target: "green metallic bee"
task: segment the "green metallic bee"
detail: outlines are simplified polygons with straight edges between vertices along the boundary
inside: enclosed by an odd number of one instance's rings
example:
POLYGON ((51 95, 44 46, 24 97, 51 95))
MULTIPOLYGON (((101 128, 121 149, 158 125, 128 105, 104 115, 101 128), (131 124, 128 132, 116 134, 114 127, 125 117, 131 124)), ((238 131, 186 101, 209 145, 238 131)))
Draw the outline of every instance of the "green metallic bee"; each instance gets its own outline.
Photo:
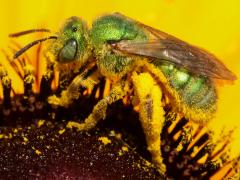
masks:
MULTIPOLYGON (((48 63, 49 68, 46 74, 52 71, 51 67, 59 72, 61 77, 71 77, 74 73, 74 78, 68 86, 64 87, 60 97, 52 96, 48 98, 48 103, 68 107, 80 94, 79 88, 84 87, 91 89, 98 83, 101 77, 105 77, 111 80, 112 86, 111 90, 108 95, 98 102, 93 109, 92 113, 86 118, 84 123, 79 124, 78 128, 84 131, 94 128, 100 120, 105 119, 107 107, 114 102, 130 95, 134 105, 139 107, 140 120, 145 134, 149 152, 151 153, 153 161, 162 174, 166 171, 161 154, 160 145, 161 141, 160 136, 164 121, 164 112, 163 107, 168 101, 175 111, 189 119, 195 122, 204 124, 212 119, 216 110, 217 99, 217 95, 213 78, 233 81, 237 77, 229 70, 213 55, 201 49, 191 45, 166 33, 160 31, 118 13, 102 16, 93 22, 91 30, 89 29, 84 21, 77 17, 72 17, 67 20, 56 36, 53 36, 35 41, 31 43, 16 53, 15 58, 32 46, 47 39, 53 39, 50 44, 45 53, 48 63), (130 90, 133 89, 134 93, 130 90)), ((70 127, 73 122, 69 122, 70 127)))

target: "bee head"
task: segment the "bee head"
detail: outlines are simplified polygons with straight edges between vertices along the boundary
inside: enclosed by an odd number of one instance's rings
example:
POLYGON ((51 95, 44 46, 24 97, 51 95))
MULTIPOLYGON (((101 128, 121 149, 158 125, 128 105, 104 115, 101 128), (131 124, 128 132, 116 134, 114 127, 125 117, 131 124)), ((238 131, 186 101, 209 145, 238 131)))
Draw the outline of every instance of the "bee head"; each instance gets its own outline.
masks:
POLYGON ((55 56, 57 61, 60 63, 68 63, 74 61, 82 61, 83 64, 86 61, 87 57, 86 57, 89 51, 88 35, 88 31, 87 26, 85 22, 79 18, 74 16, 75 17, 71 17, 68 19, 66 21, 58 33, 58 35, 56 41, 53 41, 50 48, 53 52, 55 56))
MULTIPOLYGON (((58 63, 67 63, 75 61, 79 61, 80 64, 84 64, 88 57, 89 57, 90 51, 88 40, 89 38, 87 24, 81 19, 77 17, 73 16, 66 20, 66 21, 60 29, 56 34, 56 35, 37 40, 30 43, 21 49, 16 53, 15 52, 14 58, 17 58, 26 51, 33 46, 39 43, 49 39, 53 39, 47 48, 47 51, 52 54, 55 59, 58 63)), ((34 32, 50 32, 49 30, 45 29, 32 29, 34 30, 29 30, 12 34, 8 35, 11 37, 16 37, 20 36, 34 32)))

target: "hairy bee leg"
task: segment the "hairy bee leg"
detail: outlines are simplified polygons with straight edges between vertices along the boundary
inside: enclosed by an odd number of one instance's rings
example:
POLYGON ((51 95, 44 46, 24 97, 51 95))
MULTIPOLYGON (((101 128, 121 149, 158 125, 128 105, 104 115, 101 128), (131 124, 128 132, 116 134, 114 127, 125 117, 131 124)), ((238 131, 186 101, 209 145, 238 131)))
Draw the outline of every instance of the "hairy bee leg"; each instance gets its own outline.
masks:
POLYGON ((80 88, 82 87, 88 89, 92 89, 98 82, 97 78, 98 77, 94 76, 94 72, 91 73, 86 75, 86 73, 83 73, 75 77, 71 83, 66 90, 62 90, 60 98, 55 95, 49 97, 48 100, 49 103, 54 105, 68 107, 73 101, 73 100, 78 98, 80 94, 80 88))
POLYGON ((122 99, 125 94, 123 87, 121 84, 117 84, 117 85, 113 87, 108 96, 105 97, 101 100, 95 105, 91 114, 85 119, 84 123, 78 124, 71 122, 68 123, 67 127, 71 128, 72 127, 76 127, 80 130, 83 131, 87 131, 95 127, 98 122, 103 119, 105 119, 106 115, 107 107, 114 102, 115 102, 118 100, 122 99))
POLYGON ((148 148, 148 151, 151 153, 153 162, 157 166, 160 173, 164 174, 166 170, 161 153, 161 144, 160 135, 163 127, 164 119, 164 111, 161 102, 162 96, 162 92, 160 88, 156 83, 150 74, 146 73, 143 73, 139 74, 133 73, 132 80, 133 80, 134 90, 135 93, 139 102, 139 112, 141 124, 143 128, 145 135, 148 148))

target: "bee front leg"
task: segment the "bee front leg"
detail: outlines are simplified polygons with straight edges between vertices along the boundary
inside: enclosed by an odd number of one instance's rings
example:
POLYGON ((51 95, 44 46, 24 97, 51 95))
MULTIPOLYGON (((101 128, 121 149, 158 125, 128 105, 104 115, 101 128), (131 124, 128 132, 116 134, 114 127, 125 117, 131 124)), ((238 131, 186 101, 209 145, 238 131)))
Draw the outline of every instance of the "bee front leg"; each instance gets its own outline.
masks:
POLYGON ((162 130, 164 119, 164 111, 161 102, 162 96, 162 92, 158 84, 154 80, 150 74, 145 73, 138 74, 134 72, 132 77, 134 88, 134 92, 139 102, 139 112, 141 124, 143 128, 145 135, 148 148, 148 151, 151 153, 153 162, 157 166, 160 173, 163 174, 165 173, 166 169, 165 165, 163 163, 163 159, 161 153, 161 146, 160 135, 162 130))
POLYGON ((95 76, 91 75, 85 77, 85 73, 83 73, 81 74, 76 76, 71 83, 67 88, 67 89, 62 91, 60 97, 58 97, 55 95, 49 97, 48 100, 49 103, 58 106, 62 106, 67 107, 72 103, 74 99, 78 99, 78 98, 80 95, 80 88, 83 87, 87 89, 92 89, 98 82, 97 78, 95 76))
POLYGON ((78 124, 80 123, 70 122, 68 123, 67 127, 70 128, 75 127, 82 131, 87 131, 95 127, 98 122, 106 117, 106 111, 108 106, 118 100, 122 99, 125 94, 122 84, 118 84, 113 87, 108 96, 105 97, 101 100, 95 105, 91 114, 85 119, 84 123, 78 124))

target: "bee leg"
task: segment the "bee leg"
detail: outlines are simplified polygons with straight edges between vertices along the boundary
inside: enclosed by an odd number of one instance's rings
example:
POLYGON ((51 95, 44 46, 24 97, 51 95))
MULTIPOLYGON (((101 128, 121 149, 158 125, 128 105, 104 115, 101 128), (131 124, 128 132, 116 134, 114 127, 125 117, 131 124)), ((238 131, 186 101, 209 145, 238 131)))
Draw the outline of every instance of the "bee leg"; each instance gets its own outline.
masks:
POLYGON ((72 103, 74 99, 78 99, 78 98, 80 95, 80 88, 93 89, 94 85, 96 85, 98 82, 97 77, 93 75, 92 74, 87 77, 85 77, 85 73, 82 73, 74 78, 70 85, 66 88, 68 89, 62 91, 60 97, 58 97, 55 95, 49 97, 48 100, 49 103, 58 106, 62 106, 67 107, 72 103))
POLYGON ((106 112, 108 105, 109 105, 117 101, 118 100, 122 99, 125 94, 125 93, 121 84, 118 84, 113 87, 108 96, 105 97, 101 100, 95 105, 91 114, 85 119, 84 123, 78 124, 80 123, 69 122, 67 126, 69 128, 75 127, 82 131, 87 131, 95 127, 98 122, 106 117, 106 112))
POLYGON ((164 117, 164 111, 161 102, 162 96, 162 92, 159 86, 154 80, 150 74, 145 73, 138 74, 134 72, 132 77, 134 88, 134 92, 139 102, 139 113, 141 124, 143 128, 145 135, 148 148, 148 151, 151 153, 153 162, 157 166, 160 173, 163 174, 165 173, 166 169, 165 165, 163 163, 163 159, 161 153, 161 144, 160 135, 163 127, 164 117))

